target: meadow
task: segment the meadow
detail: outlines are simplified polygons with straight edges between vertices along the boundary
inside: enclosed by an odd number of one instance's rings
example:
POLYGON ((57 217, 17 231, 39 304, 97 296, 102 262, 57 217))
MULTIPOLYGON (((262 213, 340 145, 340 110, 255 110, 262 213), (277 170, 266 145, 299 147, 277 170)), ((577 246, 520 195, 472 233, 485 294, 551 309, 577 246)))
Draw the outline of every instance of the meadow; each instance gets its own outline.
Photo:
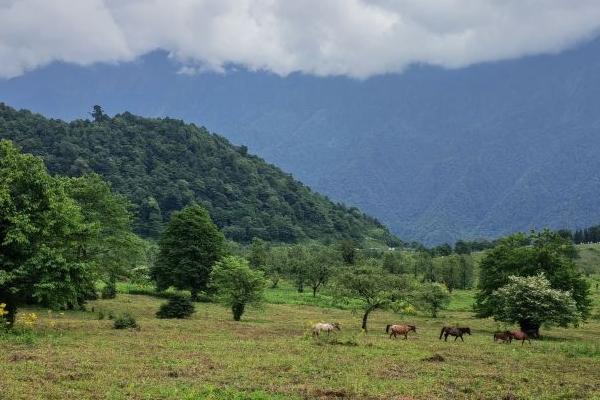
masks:
MULTIPOLYGON (((212 303, 197 303, 197 311, 190 320, 158 320, 154 314, 164 299, 146 295, 120 293, 115 300, 98 300, 89 303, 87 312, 73 311, 59 313, 33 308, 21 310, 22 314, 36 312, 40 318, 32 328, 0 335, 0 399, 357 399, 600 399, 600 293, 593 288, 595 318, 577 328, 543 329, 544 339, 522 346, 519 342, 509 345, 493 343, 492 333, 504 327, 489 319, 475 319, 470 310, 473 298, 473 291, 454 291, 449 309, 436 319, 421 315, 400 315, 385 311, 373 312, 367 334, 360 332, 360 313, 353 312, 351 305, 340 305, 326 295, 298 294, 285 281, 281 288, 267 290, 267 302, 262 309, 250 309, 242 322, 234 322, 228 309, 212 303), (438 340, 441 326, 450 324, 469 325, 474 333, 463 342, 438 340), (394 321, 417 324, 417 334, 411 333, 408 340, 390 339, 384 333, 385 325, 394 321), (129 312, 138 320, 141 330, 114 330, 110 319, 97 319, 100 312, 106 316, 129 312), (343 330, 330 337, 312 338, 309 325, 320 321, 340 321, 343 330)), ((122 292, 133 288, 120 286, 122 292)))

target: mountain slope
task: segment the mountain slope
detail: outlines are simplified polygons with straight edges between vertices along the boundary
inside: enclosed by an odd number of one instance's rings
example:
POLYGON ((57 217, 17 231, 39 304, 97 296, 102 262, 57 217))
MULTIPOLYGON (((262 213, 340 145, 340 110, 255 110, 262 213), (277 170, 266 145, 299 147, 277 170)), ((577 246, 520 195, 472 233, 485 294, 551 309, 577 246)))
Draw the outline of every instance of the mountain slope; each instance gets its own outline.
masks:
POLYGON ((126 108, 147 115, 169 115, 205 123, 237 143, 245 143, 254 152, 289 171, 315 189, 345 203, 357 206, 390 226, 401 237, 431 243, 496 236, 541 226, 575 228, 600 222, 600 208, 595 203, 600 194, 600 53, 600 39, 563 53, 479 65, 452 71, 418 65, 401 75, 388 75, 360 81, 337 77, 319 78, 294 74, 284 78, 265 73, 233 70, 224 75, 208 74, 189 76, 176 73, 177 69, 164 54, 154 53, 134 63, 86 68, 58 64, 0 83, 0 98, 56 116, 71 117, 81 116, 91 104, 100 103, 110 111, 126 108))
POLYGON ((0 138, 11 139, 25 151, 42 156, 50 172, 65 175, 78 175, 93 172, 103 175, 117 191, 125 194, 139 207, 138 230, 145 236, 156 237, 170 213, 194 201, 201 201, 208 209, 216 224, 221 227, 230 239, 246 243, 254 237, 275 241, 290 242, 312 239, 326 241, 345 239, 362 240, 366 238, 392 244, 398 242, 380 223, 355 209, 333 203, 259 158, 248 154, 246 148, 233 146, 223 137, 210 133, 205 129, 173 119, 147 119, 124 113, 113 117, 97 116, 96 121, 78 120, 68 123, 58 120, 50 120, 28 111, 17 111, 0 103, 0 138))

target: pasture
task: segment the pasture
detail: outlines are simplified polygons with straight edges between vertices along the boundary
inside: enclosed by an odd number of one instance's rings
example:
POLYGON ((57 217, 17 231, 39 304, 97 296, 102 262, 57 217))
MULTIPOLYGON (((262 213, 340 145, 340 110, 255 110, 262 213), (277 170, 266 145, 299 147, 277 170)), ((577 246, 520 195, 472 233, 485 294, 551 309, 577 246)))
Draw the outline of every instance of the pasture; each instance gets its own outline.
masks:
MULTIPOLYGON (((324 295, 313 299, 311 294, 299 294, 285 286, 267 293, 268 303, 260 310, 249 310, 242 322, 232 322, 230 311, 216 304, 198 303, 196 313, 190 320, 159 320, 153 316, 164 299, 142 295, 120 294, 115 300, 100 300, 89 303, 89 312, 48 313, 40 309, 28 309, 21 312, 37 312, 41 317, 31 333, 0 335, 0 399, 352 399, 600 399, 600 320, 594 319, 576 329, 543 329, 544 340, 508 345, 493 343, 492 332, 503 327, 493 321, 474 319, 469 309, 473 293, 455 290, 450 308, 435 320, 422 315, 400 315, 377 310, 370 318, 368 335, 360 332, 360 313, 338 308, 324 295), (132 313, 142 330, 114 330, 109 319, 98 320, 99 310, 106 314, 132 313), (460 342, 438 340, 441 325, 471 326, 473 335, 460 342), (310 324, 318 321, 339 321, 343 330, 329 337, 312 338, 310 324), (408 340, 388 338, 384 331, 387 323, 415 323, 418 333, 409 333, 408 340)), ((593 290, 597 315, 599 293, 593 290)))

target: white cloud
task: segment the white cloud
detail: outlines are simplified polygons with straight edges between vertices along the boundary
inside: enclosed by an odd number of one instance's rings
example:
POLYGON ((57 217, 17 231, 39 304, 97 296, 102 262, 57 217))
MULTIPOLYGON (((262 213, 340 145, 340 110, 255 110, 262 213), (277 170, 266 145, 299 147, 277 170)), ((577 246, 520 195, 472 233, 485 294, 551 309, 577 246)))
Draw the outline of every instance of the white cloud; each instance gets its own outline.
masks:
POLYGON ((588 39, 600 33, 600 1, 595 0, 127 0, 0 0, 0 77, 12 77, 57 60, 85 65, 97 62, 115 62, 128 61, 151 50, 164 49, 183 64, 181 72, 222 70, 229 64, 242 65, 250 69, 265 69, 283 75, 297 71, 319 75, 343 75, 365 77, 376 74, 401 71, 411 63, 425 63, 453 68, 480 62, 519 57, 525 55, 560 51, 582 40, 588 39))

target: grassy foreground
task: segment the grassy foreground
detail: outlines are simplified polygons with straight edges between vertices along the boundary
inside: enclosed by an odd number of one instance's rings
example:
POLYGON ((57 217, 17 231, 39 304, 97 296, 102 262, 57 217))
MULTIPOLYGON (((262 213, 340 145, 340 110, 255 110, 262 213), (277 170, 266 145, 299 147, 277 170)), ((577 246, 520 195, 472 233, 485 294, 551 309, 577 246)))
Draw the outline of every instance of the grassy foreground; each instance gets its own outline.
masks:
POLYGON ((450 308, 438 320, 420 316, 400 316, 385 312, 373 312, 368 335, 360 334, 360 315, 348 310, 300 304, 303 297, 280 288, 267 296, 278 304, 267 304, 263 310, 250 310, 241 324, 231 321, 230 311, 216 304, 197 304, 197 314, 190 320, 157 320, 153 315, 164 300, 148 296, 121 294, 114 300, 100 300, 89 304, 96 312, 67 312, 62 315, 34 309, 42 316, 31 333, 0 336, 0 399, 332 399, 336 398, 367 399, 600 399, 600 320, 591 320, 580 328, 544 330, 545 340, 524 344, 501 345, 492 342, 492 332, 500 327, 494 321, 473 319, 468 309, 471 297, 469 292, 456 292, 450 308), (106 313, 129 312, 137 318, 142 330, 119 331, 111 329, 112 321, 96 319, 99 309, 106 313), (463 343, 438 341, 441 324, 471 325, 474 334, 463 343), (406 322, 417 324, 417 333, 406 340, 391 340, 383 333, 386 323, 406 322), (330 338, 313 339, 309 332, 310 324, 319 321, 340 321, 343 331, 330 338))

